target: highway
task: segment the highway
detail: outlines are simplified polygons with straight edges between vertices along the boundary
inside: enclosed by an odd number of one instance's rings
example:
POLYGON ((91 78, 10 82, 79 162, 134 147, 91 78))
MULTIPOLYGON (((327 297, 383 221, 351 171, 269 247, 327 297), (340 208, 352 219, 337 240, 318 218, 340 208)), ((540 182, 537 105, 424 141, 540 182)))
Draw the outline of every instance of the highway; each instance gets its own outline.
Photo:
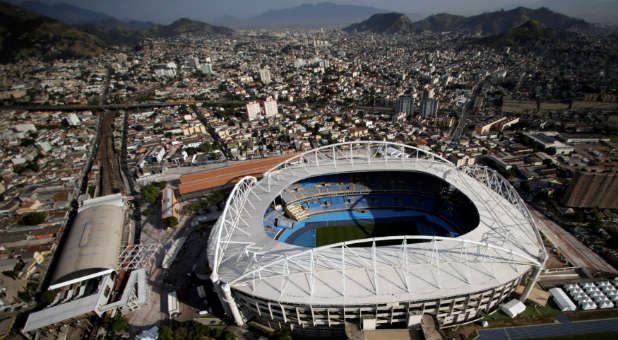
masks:
POLYGON ((451 140, 453 142, 458 142, 465 129, 467 119, 466 116, 467 111, 471 111, 474 105, 475 100, 479 93, 485 85, 486 80, 484 79, 473 88, 473 94, 470 100, 462 110, 458 120, 458 124, 452 135, 451 140))

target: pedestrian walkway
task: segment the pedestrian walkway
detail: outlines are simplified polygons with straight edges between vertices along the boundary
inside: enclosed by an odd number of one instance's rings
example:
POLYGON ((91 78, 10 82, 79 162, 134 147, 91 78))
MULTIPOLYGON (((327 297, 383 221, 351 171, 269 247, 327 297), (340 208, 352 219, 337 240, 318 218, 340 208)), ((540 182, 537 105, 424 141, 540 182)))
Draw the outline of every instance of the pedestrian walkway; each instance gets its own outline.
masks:
POLYGON ((529 326, 489 329, 485 329, 479 330, 479 336, 476 340, 508 340, 531 339, 545 337, 565 336, 569 335, 597 333, 614 331, 618 331, 618 319, 607 319, 605 320, 597 320, 577 322, 565 322, 557 324, 553 324, 529 326))

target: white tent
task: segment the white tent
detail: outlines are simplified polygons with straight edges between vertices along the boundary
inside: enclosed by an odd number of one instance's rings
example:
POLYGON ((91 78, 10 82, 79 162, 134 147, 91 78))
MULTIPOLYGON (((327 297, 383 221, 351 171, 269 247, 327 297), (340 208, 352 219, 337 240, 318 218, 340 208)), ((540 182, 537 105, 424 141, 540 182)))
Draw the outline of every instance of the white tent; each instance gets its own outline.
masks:
POLYGON ((554 300, 562 312, 563 311, 574 311, 576 310, 576 306, 561 288, 553 288, 548 291, 551 293, 554 300))
POLYGON ((607 300, 609 301, 605 301, 598 303, 599 308, 604 308, 602 309, 609 308, 613 308, 614 306, 614 305, 611 301, 607 300))
POLYGON ((584 310, 592 310, 597 309, 597 308, 596 304, 592 302, 587 302, 589 303, 584 303, 580 304, 581 309, 584 310))
POLYGON ((618 291, 616 290, 608 290, 603 293, 608 297, 614 296, 618 295, 618 291))
POLYGON ((586 295, 582 293, 577 293, 579 294, 574 294, 573 293, 572 298, 577 301, 584 298, 588 298, 587 295, 586 295))
POLYGON ((513 318, 524 311, 525 311, 526 307, 522 302, 516 299, 514 299, 506 303, 500 305, 500 309, 507 315, 512 318, 513 318))

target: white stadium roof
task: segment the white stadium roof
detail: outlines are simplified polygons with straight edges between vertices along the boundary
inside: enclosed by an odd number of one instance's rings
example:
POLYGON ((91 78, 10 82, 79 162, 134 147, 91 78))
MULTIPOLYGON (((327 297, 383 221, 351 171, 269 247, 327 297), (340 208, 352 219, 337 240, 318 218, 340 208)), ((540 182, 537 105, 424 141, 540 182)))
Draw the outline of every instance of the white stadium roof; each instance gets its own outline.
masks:
POLYGON ((209 262, 213 272, 213 281, 219 281, 247 294, 268 300, 315 305, 355 305, 429 299, 467 294, 503 284, 523 275, 532 266, 541 267, 545 258, 545 250, 533 220, 519 196, 508 182, 492 170, 484 167, 457 167, 439 156, 413 147, 387 142, 349 142, 329 146, 302 153, 269 170, 259 182, 254 177, 246 177, 238 183, 230 195, 223 213, 212 232, 208 247, 209 262), (314 248, 301 247, 274 240, 265 233, 263 225, 264 214, 270 203, 289 185, 305 178, 337 172, 412 171, 429 173, 439 177, 465 194, 477 207, 481 219, 477 228, 457 238, 422 236, 395 236, 377 239, 401 240, 401 244, 392 246, 350 247, 354 243, 365 243, 374 239, 356 240, 314 248), (400 150, 405 157, 393 156, 391 149, 400 150), (408 244, 408 240, 424 239, 428 242, 408 244))

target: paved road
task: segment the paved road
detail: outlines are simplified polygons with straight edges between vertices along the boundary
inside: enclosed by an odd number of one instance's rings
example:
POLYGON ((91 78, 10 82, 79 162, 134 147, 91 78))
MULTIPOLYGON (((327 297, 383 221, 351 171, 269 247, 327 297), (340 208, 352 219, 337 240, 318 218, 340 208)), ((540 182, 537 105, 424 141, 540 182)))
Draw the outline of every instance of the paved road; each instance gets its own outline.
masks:
POLYGON ((533 207, 528 204, 528 208, 533 215, 541 232, 545 235, 554 246, 558 248, 563 255, 568 259, 570 263, 577 267, 589 268, 596 270, 618 274, 615 268, 609 264, 602 258, 593 251, 578 240, 570 233, 562 228, 533 207))
POLYGON ((479 336, 476 340, 504 340, 531 339, 543 337, 562 336, 581 334, 586 334, 615 331, 618 331, 618 319, 607 319, 605 320, 598 320, 541 325, 503 328, 489 329, 479 330, 479 336))

